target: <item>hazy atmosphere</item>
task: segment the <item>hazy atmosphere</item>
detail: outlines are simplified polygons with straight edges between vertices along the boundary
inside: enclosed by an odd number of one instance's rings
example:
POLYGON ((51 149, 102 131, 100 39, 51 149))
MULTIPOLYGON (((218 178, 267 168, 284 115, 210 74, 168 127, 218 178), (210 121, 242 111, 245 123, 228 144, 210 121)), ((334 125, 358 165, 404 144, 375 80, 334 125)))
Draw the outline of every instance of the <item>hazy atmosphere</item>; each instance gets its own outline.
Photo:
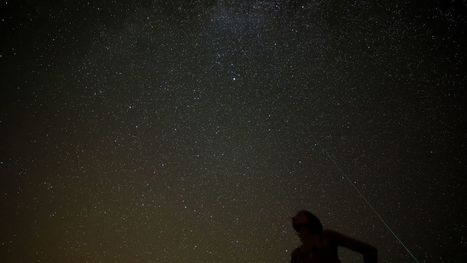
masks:
MULTIPOLYGON (((319 217, 325 227, 371 243, 379 250, 379 262, 462 262, 467 259, 466 154, 465 106, 466 102, 465 46, 467 20, 466 1, 291 1, 219 1, 109 1, 50 0, 46 1, 3 1, 0 5, 0 262, 273 262, 290 262, 291 251, 300 244, 291 224, 291 218, 299 209, 308 209, 319 217)), ((341 262, 363 262, 360 255, 346 249, 339 250, 341 262)))

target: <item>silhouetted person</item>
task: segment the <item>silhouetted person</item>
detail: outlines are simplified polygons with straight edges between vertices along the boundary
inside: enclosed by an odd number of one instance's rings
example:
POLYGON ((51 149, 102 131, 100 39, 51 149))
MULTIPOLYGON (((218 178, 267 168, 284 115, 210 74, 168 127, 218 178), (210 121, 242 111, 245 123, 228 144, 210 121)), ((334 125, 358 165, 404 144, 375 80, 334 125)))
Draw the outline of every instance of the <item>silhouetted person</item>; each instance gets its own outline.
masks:
POLYGON ((306 210, 300 210, 292 220, 293 226, 302 243, 302 245, 293 251, 291 261, 293 263, 303 263, 326 262, 339 263, 338 250, 339 246, 345 247, 362 254, 365 263, 377 263, 377 250, 372 246, 361 241, 356 240, 331 230, 323 230, 323 227, 319 219, 313 214, 306 210))

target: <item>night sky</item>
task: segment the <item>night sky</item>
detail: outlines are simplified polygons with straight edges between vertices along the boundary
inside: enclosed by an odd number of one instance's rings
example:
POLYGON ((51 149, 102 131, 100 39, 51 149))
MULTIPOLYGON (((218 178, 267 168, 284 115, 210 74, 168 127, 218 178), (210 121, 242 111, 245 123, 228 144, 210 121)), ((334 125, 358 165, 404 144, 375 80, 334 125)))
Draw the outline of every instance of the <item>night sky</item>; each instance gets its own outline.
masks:
MULTIPOLYGON (((325 226, 377 246, 381 262, 461 262, 467 260, 466 152, 465 75, 466 1, 316 1, 220 1, 112 1, 1 1, 0 6, 0 262, 289 262, 291 251, 300 244, 289 219, 300 209, 308 209, 319 216, 325 226)), ((342 262, 362 262, 360 255, 341 248, 342 262)))

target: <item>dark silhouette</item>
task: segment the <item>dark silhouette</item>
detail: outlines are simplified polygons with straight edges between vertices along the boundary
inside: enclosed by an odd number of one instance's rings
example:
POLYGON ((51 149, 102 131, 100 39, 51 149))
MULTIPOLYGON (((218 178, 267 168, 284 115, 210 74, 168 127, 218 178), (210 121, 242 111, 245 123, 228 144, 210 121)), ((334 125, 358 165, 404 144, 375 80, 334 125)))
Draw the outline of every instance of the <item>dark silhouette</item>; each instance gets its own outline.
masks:
POLYGON ((345 247, 362 254, 365 263, 373 263, 377 262, 377 250, 372 246, 363 242, 346 236, 331 230, 323 230, 323 227, 319 219, 313 214, 306 210, 301 210, 292 219, 293 226, 302 243, 302 245, 293 251, 291 261, 293 263, 303 263, 326 262, 339 263, 338 250, 339 246, 345 247))

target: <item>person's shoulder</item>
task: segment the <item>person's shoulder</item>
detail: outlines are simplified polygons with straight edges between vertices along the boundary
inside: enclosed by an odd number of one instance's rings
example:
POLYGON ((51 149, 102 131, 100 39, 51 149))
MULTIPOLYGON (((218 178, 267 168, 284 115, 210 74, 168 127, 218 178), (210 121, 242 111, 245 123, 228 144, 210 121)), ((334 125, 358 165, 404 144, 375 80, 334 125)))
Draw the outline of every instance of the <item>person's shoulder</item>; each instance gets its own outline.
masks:
POLYGON ((323 239, 328 241, 329 242, 334 243, 343 236, 342 235, 342 234, 334 230, 330 229, 326 229, 324 230, 323 231, 323 239))
POLYGON ((333 237, 338 235, 342 235, 340 233, 334 230, 330 229, 324 229, 323 232, 323 237, 333 237))

